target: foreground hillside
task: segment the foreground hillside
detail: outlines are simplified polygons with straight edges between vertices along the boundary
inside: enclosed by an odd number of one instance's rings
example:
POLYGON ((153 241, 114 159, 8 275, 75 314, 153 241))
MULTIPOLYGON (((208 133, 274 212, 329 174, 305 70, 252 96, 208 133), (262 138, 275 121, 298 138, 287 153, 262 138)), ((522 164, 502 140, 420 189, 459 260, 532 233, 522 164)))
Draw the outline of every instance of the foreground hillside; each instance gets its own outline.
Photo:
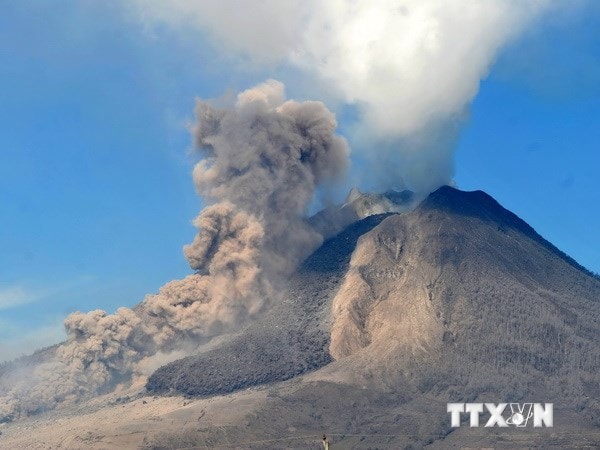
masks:
POLYGON ((327 432, 332 449, 341 448, 437 449, 472 448, 521 449, 526 448, 596 448, 600 437, 598 429, 580 420, 577 412, 562 408, 555 410, 555 427, 538 429, 529 428, 477 429, 462 427, 451 432, 444 424, 445 405, 430 395, 401 396, 397 393, 384 393, 364 386, 360 388, 341 383, 319 381, 316 373, 285 382, 210 398, 161 397, 118 394, 103 396, 71 409, 48 413, 0 427, 0 448, 13 449, 175 449, 205 448, 234 449, 322 449, 321 436, 327 432))

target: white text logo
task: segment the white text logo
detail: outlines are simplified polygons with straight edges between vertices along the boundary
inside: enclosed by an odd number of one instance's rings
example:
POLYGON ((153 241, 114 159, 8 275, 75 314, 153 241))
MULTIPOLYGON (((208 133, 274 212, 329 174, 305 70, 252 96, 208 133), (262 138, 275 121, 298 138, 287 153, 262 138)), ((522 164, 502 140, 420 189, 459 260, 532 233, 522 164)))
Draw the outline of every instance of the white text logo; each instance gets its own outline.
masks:
POLYGON ((450 415, 451 427, 460 427, 461 417, 461 413, 469 414, 469 423, 471 427, 480 427, 480 415, 486 411, 490 416, 483 427, 507 427, 511 426, 520 427, 526 427, 532 418, 533 427, 553 427, 553 403, 547 403, 543 404, 539 403, 501 403, 497 404, 491 403, 448 403, 447 407, 447 411, 450 415))

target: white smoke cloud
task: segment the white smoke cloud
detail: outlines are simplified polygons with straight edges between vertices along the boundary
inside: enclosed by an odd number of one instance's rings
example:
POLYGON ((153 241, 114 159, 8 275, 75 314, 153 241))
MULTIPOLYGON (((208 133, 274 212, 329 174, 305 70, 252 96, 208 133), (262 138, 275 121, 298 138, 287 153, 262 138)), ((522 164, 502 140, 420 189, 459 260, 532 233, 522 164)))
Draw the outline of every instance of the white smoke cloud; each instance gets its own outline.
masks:
POLYGON ((550 0, 514 0, 474 1, 468 0, 329 0, 255 1, 223 0, 218 2, 198 0, 131 0, 147 23, 166 23, 176 27, 196 27, 207 33, 224 53, 239 56, 256 64, 272 65, 278 63, 299 69, 344 102, 358 106, 362 115, 360 133, 371 141, 370 153, 377 153, 377 147, 387 147, 379 159, 396 161, 407 182, 415 189, 431 189, 450 181, 453 175, 453 150, 458 124, 468 105, 478 92, 480 81, 485 78, 501 48, 519 35, 550 6, 550 0), (449 133, 444 139, 427 139, 431 134, 439 135, 441 129, 449 133))
POLYGON ((205 157, 193 171, 197 190, 211 204, 202 211, 194 223, 198 228, 198 236, 183 250, 195 274, 165 284, 157 294, 149 295, 133 309, 120 308, 113 315, 101 310, 71 314, 64 322, 68 340, 55 349, 46 362, 0 375, 0 420, 53 408, 60 404, 76 401, 116 387, 120 383, 139 383, 156 365, 181 356, 188 346, 196 345, 227 331, 261 312, 276 298, 274 284, 320 244, 322 238, 308 226, 303 217, 318 185, 334 180, 343 174, 348 165, 349 150, 344 139, 335 134, 336 118, 322 103, 286 101, 283 84, 271 80, 241 93, 231 108, 219 109, 202 100, 197 101, 194 140, 205 157))

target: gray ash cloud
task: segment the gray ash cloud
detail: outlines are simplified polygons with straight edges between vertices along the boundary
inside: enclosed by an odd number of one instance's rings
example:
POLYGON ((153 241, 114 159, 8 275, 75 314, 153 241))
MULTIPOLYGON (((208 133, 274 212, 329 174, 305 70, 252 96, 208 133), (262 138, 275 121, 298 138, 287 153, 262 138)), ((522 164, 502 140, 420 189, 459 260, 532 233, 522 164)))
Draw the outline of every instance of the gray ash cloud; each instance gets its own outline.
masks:
POLYGON ((321 102, 285 100, 283 84, 272 79, 264 83, 240 93, 233 107, 220 109, 206 101, 198 100, 196 108, 197 119, 193 132, 195 144, 205 157, 194 168, 194 182, 199 193, 208 205, 194 221, 198 233, 193 242, 184 248, 184 253, 194 273, 182 279, 169 282, 155 294, 149 295, 134 308, 120 308, 113 315, 101 310, 70 315, 64 322, 69 339, 54 350, 52 358, 32 368, 15 372, 0 385, 0 418, 15 417, 53 408, 63 403, 71 403, 107 390, 142 382, 153 368, 181 356, 191 347, 230 330, 265 310, 276 298, 274 285, 320 244, 323 238, 306 223, 305 213, 318 185, 334 181, 347 170, 349 151, 346 141, 334 133, 337 125, 334 115, 321 102))

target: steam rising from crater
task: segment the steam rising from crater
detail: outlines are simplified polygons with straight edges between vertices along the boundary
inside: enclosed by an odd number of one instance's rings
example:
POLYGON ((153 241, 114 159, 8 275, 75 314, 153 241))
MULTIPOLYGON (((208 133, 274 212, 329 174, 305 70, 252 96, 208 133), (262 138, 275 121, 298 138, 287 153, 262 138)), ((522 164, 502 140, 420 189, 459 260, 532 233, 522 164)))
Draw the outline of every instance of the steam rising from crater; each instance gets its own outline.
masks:
MULTIPOLYGON (((281 66, 285 74, 309 96, 326 96, 331 101, 354 106, 358 113, 358 121, 352 129, 352 146, 370 162, 370 167, 360 175, 369 182, 378 181, 384 189, 404 183, 411 189, 425 195, 441 185, 449 183, 454 175, 454 153, 458 132, 464 121, 469 104, 477 94, 480 81, 486 77, 500 50, 534 24, 552 4, 549 0, 500 0, 486 1, 458 0, 267 0, 254 2, 194 0, 130 0, 133 10, 148 25, 165 24, 182 33, 197 29, 238 72, 248 68, 281 66)), ((571 2, 555 2, 553 8, 572 7, 571 2)))
POLYGON ((209 204, 194 221, 199 232, 193 242, 183 250, 195 274, 167 283, 157 294, 149 295, 134 309, 120 308, 114 315, 98 310, 87 313, 74 313, 64 321, 69 340, 57 348, 53 359, 34 368, 32 373, 20 373, 3 379, 0 388, 0 419, 52 408, 63 402, 75 401, 115 387, 119 383, 142 380, 150 369, 182 355, 181 351, 235 327, 264 310, 272 302, 277 300, 274 287, 277 281, 320 244, 322 238, 306 224, 304 216, 318 184, 334 181, 344 173, 348 165, 349 149, 344 139, 335 135, 336 121, 334 116, 322 103, 285 101, 283 84, 272 79, 242 93, 230 109, 219 109, 202 100, 197 101, 194 141, 205 157, 194 169, 194 180, 198 191, 209 204))

